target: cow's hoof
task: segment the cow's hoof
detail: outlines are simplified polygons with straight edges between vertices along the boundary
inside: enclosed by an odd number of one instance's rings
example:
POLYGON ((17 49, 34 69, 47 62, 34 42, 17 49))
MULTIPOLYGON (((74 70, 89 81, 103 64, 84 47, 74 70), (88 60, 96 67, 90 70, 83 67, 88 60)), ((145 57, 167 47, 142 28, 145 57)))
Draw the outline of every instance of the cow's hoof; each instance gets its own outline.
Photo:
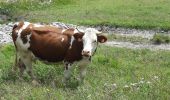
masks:
POLYGON ((33 86, 39 86, 40 85, 38 81, 34 80, 32 82, 33 86))

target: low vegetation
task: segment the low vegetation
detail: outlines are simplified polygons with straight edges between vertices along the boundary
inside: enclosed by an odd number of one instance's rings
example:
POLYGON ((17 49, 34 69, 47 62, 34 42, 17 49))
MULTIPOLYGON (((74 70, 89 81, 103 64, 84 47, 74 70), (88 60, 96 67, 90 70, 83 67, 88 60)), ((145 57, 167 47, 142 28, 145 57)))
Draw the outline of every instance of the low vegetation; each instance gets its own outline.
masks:
POLYGON ((52 65, 47 65, 42 63, 38 61, 34 66, 34 71, 40 83, 40 86, 33 86, 30 81, 30 77, 26 74, 24 76, 24 81, 20 81, 17 74, 11 74, 11 68, 13 64, 15 51, 13 45, 7 45, 0 48, 0 99, 15 99, 13 100, 22 99, 30 99, 35 100, 39 99, 43 100, 50 99, 57 99, 61 100, 65 99, 74 100, 78 99, 85 100, 99 100, 118 99, 125 100, 123 99, 136 100, 170 100, 170 69, 169 71, 170 63, 170 51, 151 51, 146 49, 140 50, 133 50, 121 48, 117 48, 107 47, 100 45, 96 54, 93 58, 91 63, 88 67, 88 73, 85 79, 84 84, 78 86, 76 80, 77 70, 74 70, 73 77, 70 82, 66 87, 62 85, 63 69, 64 71, 62 64, 52 65))
POLYGON ((142 36, 130 36, 115 34, 110 34, 112 35, 108 35, 108 41, 121 41, 125 42, 138 43, 143 43, 144 44, 152 42, 149 40, 151 39, 140 37, 142 36))
POLYGON ((168 0, 129 0, 128 2, 123 0, 117 0, 119 1, 111 0, 58 0, 15 0, 13 1, 17 1, 12 3, 13 0, 10 2, 6 2, 4 1, 9 1, 11 0, 1 0, 0 7, 1 5, 0 10, 1 14, 7 14, 11 19, 9 20, 20 20, 24 19, 28 21, 39 22, 47 22, 47 23, 51 22, 58 21, 66 23, 70 23, 78 25, 106 25, 114 27, 120 27, 141 28, 151 28, 155 29, 156 28, 165 30, 170 29, 170 12, 169 14, 170 9, 169 4, 170 6, 170 1, 168 0))
POLYGON ((153 42, 153 43, 157 44, 166 43, 170 43, 170 36, 168 35, 163 34, 159 33, 154 35, 152 40, 153 42))
POLYGON ((108 35, 108 41, 119 41, 128 42, 135 43, 150 44, 169 44, 170 42, 170 35, 162 33, 156 33, 158 34, 154 34, 152 38, 144 38, 140 36, 129 36, 117 34, 114 34, 108 35))

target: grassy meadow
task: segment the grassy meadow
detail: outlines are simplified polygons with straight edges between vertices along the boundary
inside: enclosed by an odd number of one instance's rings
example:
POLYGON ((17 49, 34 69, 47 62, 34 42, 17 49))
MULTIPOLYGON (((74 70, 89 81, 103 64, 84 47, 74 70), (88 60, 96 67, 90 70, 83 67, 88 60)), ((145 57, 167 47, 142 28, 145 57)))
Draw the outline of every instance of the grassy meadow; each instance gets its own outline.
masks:
POLYGON ((44 1, 51 1, 49 0, 18 0, 17 2, 13 3, 9 2, 5 3, 6 0, 0 0, 1 1, 0 6, 0 12, 2 13, 10 16, 9 20, 22 20, 22 19, 33 22, 48 22, 46 23, 57 21, 74 24, 81 25, 106 25, 114 27, 122 27, 139 28, 143 28, 147 29, 151 28, 156 29, 163 29, 165 30, 170 29, 170 9, 169 4, 170 6, 170 0, 127 0, 129 1, 123 0, 50 0, 53 2, 49 3, 44 1))
POLYGON ((77 68, 73 71, 73 76, 70 82, 67 86, 63 86, 62 82, 61 82, 63 75, 64 68, 63 68, 62 64, 54 65, 46 65, 38 61, 34 66, 34 71, 40 83, 40 86, 32 86, 30 77, 26 73, 24 76, 24 81, 20 81, 18 78, 18 74, 11 74, 11 68, 13 64, 15 51, 13 45, 7 45, 0 48, 0 96, 2 100, 16 100, 20 99, 35 100, 44 100, 48 99, 53 100, 110 100, 114 99, 119 100, 169 100, 170 98, 170 51, 151 51, 146 49, 140 50, 133 50, 122 48, 116 48, 104 46, 100 45, 96 55, 93 57, 92 62, 88 67, 87 71, 87 75, 85 79, 84 84, 78 85, 77 80, 75 79, 78 73, 77 68))
MULTIPOLYGON (((14 58, 15 50, 13 44, 9 44, 0 46, 0 100, 170 100, 170 51, 151 51, 147 49, 138 50, 133 50, 125 48, 107 47, 109 46, 100 45, 95 55, 92 59, 92 63, 88 66, 84 84, 79 85, 76 79, 78 72, 77 68, 73 71, 73 75, 69 84, 63 87, 62 81, 64 68, 62 63, 47 65, 39 61, 34 64, 33 70, 40 84, 39 86, 32 85, 30 77, 26 74, 24 74, 24 80, 19 80, 18 73, 12 73, 11 69, 14 63, 14 58)), ((80 25, 107 25, 113 27, 138 28, 151 29, 159 29, 170 30, 170 0, 51 0, 51 3, 45 2, 50 0, 17 0, 17 2, 5 2, 8 0, 0 0, 0 14, 8 16, 6 21, 0 19, 0 23, 15 22, 15 21, 24 20, 34 22, 43 22, 48 23, 56 21, 80 25)), ((143 42, 151 42, 142 38, 129 38, 117 36, 108 36, 110 40, 118 39, 120 40, 136 42, 142 41, 143 42)), ((160 40, 160 36, 157 36, 155 40, 165 41, 160 40)))

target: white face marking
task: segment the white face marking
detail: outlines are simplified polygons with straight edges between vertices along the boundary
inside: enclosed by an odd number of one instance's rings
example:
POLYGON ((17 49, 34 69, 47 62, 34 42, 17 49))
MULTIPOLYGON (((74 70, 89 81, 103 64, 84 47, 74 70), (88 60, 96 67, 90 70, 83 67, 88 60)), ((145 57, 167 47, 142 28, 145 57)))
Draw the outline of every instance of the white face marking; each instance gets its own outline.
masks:
POLYGON ((90 55, 91 56, 94 52, 97 47, 97 35, 95 34, 99 33, 96 29, 92 28, 87 28, 85 31, 85 33, 83 37, 83 51, 88 51, 90 55))
POLYGON ((24 24, 18 31, 18 36, 16 40, 16 44, 18 48, 19 49, 26 50, 30 47, 30 43, 29 43, 31 35, 32 34, 28 35, 27 36, 28 41, 25 45, 23 42, 21 38, 21 32, 29 26, 27 25, 31 25, 30 24, 29 22, 24 22, 24 24))

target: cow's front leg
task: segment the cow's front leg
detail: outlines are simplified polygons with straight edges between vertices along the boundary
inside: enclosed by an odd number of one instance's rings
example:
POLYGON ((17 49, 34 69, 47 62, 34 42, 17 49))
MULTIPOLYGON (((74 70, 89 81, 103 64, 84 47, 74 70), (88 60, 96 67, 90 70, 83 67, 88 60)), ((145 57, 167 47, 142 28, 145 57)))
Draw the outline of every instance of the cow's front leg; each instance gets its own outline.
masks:
POLYGON ((71 63, 64 62, 64 66, 65 68, 64 73, 64 77, 63 82, 65 83, 70 79, 72 72, 73 67, 71 63))
POLYGON ((86 74, 86 70, 87 70, 86 66, 79 66, 79 69, 80 71, 78 80, 81 84, 84 80, 84 78, 86 74))
POLYGON ((23 80, 23 74, 26 68, 26 67, 22 60, 20 58, 18 64, 18 65, 20 73, 19 72, 19 76, 20 80, 23 80))

